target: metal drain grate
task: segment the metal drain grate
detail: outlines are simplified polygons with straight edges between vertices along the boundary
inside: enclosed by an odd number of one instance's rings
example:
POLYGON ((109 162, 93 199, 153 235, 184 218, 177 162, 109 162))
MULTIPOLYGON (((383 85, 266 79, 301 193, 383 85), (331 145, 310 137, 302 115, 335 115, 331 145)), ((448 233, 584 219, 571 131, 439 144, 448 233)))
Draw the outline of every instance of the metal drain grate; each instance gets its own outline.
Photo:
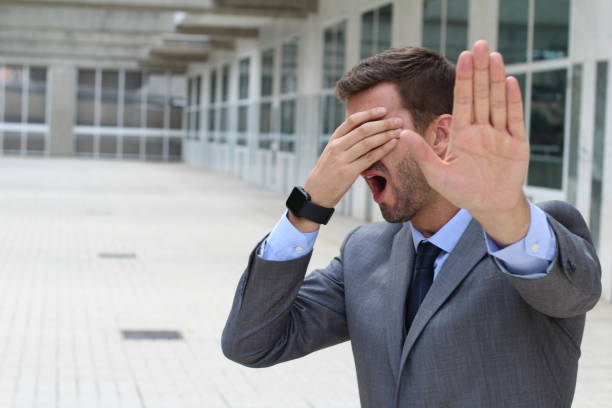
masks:
POLYGON ((113 259, 132 259, 136 258, 136 254, 134 253, 100 253, 98 254, 100 258, 113 259))
POLYGON ((180 331, 174 330, 122 330, 122 335, 124 340, 183 340, 183 337, 180 331))

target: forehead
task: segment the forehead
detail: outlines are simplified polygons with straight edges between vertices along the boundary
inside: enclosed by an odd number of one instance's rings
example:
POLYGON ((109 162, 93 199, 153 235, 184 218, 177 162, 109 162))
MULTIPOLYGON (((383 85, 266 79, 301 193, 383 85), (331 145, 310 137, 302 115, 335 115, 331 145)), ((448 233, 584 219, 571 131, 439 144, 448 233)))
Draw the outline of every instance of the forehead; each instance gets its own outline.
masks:
POLYGON ((390 82, 383 82, 356 94, 348 98, 346 106, 346 112, 347 116, 351 115, 355 113, 368 110, 377 107, 386 107, 388 114, 401 110, 405 110, 402 105, 400 96, 397 90, 396 85, 390 82))

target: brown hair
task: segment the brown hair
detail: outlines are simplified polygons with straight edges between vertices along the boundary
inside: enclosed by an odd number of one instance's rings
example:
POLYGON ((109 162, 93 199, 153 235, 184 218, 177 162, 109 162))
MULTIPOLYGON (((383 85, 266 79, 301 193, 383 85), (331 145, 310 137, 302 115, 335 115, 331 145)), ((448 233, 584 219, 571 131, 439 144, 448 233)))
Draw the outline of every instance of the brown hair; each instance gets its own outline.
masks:
POLYGON ((336 96, 343 101, 360 92, 384 82, 390 82, 395 84, 402 100, 403 106, 410 112, 415 128, 419 133, 423 133, 432 120, 440 115, 452 113, 455 72, 454 66, 438 54, 425 48, 415 47, 405 47, 385 51, 364 60, 355 66, 336 83, 336 96))

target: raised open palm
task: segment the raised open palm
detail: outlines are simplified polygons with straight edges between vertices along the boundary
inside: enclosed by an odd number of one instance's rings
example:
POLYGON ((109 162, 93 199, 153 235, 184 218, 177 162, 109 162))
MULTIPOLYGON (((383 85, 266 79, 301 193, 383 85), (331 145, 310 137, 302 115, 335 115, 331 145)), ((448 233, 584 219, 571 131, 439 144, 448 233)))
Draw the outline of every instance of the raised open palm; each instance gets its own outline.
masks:
POLYGON ((410 137, 411 150, 430 185, 455 206, 468 209, 476 218, 480 215, 507 213, 526 202, 522 187, 529 163, 529 144, 526 136, 520 90, 517 80, 512 77, 506 78, 502 56, 498 53, 489 54, 488 44, 484 41, 477 41, 471 51, 463 51, 457 63, 452 125, 448 147, 445 158, 439 158, 421 136, 414 134, 410 137))

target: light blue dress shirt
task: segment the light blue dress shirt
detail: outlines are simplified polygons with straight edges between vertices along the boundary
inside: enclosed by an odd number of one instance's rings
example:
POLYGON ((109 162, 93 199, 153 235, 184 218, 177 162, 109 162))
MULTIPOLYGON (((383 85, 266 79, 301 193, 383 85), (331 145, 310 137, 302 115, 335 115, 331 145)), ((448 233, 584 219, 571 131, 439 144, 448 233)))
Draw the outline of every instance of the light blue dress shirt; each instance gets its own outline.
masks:
MULTIPOLYGON (((556 239, 544 212, 538 207, 530 202, 531 216, 530 225, 527 235, 521 240, 504 248, 500 249, 492 239, 485 233, 485 237, 488 253, 498 259, 506 270, 504 272, 527 279, 534 279, 545 276, 552 261, 556 256, 556 239)), ((286 211, 259 249, 258 256, 268 261, 285 261, 295 259, 312 251, 318 232, 304 233, 296 229, 288 219, 286 211)), ((428 241, 442 249, 434 264, 434 279, 436 278, 442 266, 454 248, 472 219, 471 213, 464 209, 460 209, 442 228, 429 238, 425 238, 422 233, 411 225, 413 242, 415 252, 420 241, 428 241)))

